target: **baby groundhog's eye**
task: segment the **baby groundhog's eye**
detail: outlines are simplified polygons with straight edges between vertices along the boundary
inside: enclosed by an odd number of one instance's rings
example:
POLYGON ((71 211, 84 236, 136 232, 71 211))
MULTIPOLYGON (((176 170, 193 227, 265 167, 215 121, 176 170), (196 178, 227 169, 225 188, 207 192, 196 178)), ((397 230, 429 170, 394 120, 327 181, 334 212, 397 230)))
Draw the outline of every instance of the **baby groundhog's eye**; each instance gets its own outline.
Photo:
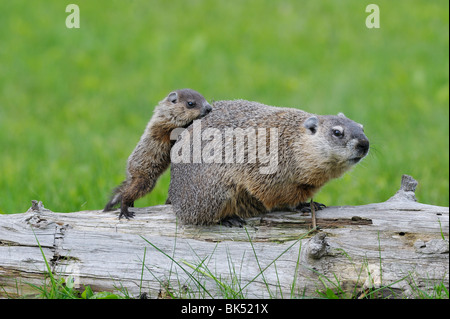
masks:
POLYGON ((197 104, 195 102, 189 101, 187 102, 188 108, 192 108, 197 104))

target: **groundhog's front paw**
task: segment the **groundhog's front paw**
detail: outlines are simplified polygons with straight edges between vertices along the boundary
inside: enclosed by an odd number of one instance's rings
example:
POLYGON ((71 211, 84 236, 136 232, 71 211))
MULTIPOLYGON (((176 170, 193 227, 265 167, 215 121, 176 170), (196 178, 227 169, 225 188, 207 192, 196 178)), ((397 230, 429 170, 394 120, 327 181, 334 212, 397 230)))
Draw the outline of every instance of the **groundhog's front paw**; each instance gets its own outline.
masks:
MULTIPOLYGON (((302 212, 309 213, 311 213, 311 206, 310 202, 300 203, 296 208, 295 206, 295 210, 302 212)), ((316 211, 321 210, 327 206, 325 205, 317 202, 313 202, 315 212, 316 211)))
POLYGON ((243 219, 235 215, 235 216, 226 217, 219 222, 220 225, 228 227, 233 227, 233 226, 242 228, 244 224, 245 225, 246 225, 246 221, 243 219))

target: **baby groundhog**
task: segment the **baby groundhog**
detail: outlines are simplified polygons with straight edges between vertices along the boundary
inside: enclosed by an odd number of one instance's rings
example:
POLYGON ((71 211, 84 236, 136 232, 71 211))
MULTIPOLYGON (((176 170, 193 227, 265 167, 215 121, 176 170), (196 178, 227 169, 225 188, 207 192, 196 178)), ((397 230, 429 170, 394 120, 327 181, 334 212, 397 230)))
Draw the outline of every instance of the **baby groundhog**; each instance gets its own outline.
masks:
POLYGON ((114 190, 112 198, 105 206, 104 211, 111 211, 116 204, 121 204, 119 218, 124 217, 128 219, 135 215, 127 209, 134 206, 134 201, 148 193, 153 189, 158 178, 168 167, 170 163, 170 150, 173 144, 170 138, 170 134, 174 129, 187 127, 192 121, 205 115, 210 112, 212 108, 202 95, 195 91, 190 89, 184 89, 171 92, 165 99, 159 102, 154 111, 154 113, 146 128, 144 133, 136 147, 128 159, 127 168, 127 178, 123 183, 114 190))
POLYGON ((347 118, 342 113, 337 116, 327 115, 323 116, 311 114, 297 109, 274 107, 242 100, 215 102, 213 110, 207 117, 193 122, 179 137, 171 152, 171 179, 169 191, 169 199, 177 216, 185 223, 202 225, 221 223, 229 226, 242 224, 244 218, 253 216, 279 208, 293 208, 307 201, 329 180, 339 177, 362 159, 369 151, 369 142, 363 131, 363 126, 347 118))

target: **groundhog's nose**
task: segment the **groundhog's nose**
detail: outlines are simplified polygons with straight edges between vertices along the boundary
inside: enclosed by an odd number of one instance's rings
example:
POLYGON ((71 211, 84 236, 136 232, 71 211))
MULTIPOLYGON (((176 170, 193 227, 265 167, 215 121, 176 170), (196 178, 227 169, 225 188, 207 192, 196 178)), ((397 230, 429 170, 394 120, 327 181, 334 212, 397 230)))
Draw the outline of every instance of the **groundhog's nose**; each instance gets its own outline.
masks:
POLYGON ((368 153, 369 147, 369 143, 368 139, 364 138, 365 139, 360 139, 357 145, 356 144, 356 148, 361 155, 364 156, 368 153))

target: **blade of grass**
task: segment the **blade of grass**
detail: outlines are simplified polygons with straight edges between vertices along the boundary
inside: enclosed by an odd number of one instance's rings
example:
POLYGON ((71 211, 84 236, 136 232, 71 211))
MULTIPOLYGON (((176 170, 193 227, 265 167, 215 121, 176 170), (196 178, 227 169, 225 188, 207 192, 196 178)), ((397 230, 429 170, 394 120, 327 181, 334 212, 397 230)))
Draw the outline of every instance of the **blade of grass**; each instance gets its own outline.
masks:
MULTIPOLYGON (((261 266, 256 252, 252 241, 248 232, 247 227, 244 227, 246 233, 249 240, 250 245, 252 249, 254 256, 258 266, 262 279, 266 287, 267 291, 269 294, 270 298, 273 298, 269 285, 266 280, 264 275, 264 271, 261 268, 261 266)), ((267 268, 268 267, 264 268, 267 269, 267 268)))
MULTIPOLYGON (((263 272, 266 270, 280 258, 295 245, 310 234, 311 232, 312 234, 313 230, 311 230, 301 236, 290 245, 278 256, 270 263, 263 269, 253 278, 245 285, 242 287, 241 291, 244 289, 257 279, 261 274, 261 272, 263 272)), ((247 233, 249 240, 252 240, 249 238, 249 234, 247 233)))
POLYGON ((141 292, 142 288, 143 280, 144 269, 146 254, 146 247, 144 247, 144 254, 142 262, 142 266, 140 280, 139 292, 139 296, 143 295, 142 294, 142 290, 141 292))
POLYGON ((197 283, 197 285, 203 289, 208 295, 210 298, 214 298, 201 283, 200 281, 199 281, 191 274, 178 262, 172 257, 167 254, 159 248, 142 236, 140 236, 140 237, 155 249, 159 252, 161 253, 168 258, 186 273, 187 276, 197 283))

